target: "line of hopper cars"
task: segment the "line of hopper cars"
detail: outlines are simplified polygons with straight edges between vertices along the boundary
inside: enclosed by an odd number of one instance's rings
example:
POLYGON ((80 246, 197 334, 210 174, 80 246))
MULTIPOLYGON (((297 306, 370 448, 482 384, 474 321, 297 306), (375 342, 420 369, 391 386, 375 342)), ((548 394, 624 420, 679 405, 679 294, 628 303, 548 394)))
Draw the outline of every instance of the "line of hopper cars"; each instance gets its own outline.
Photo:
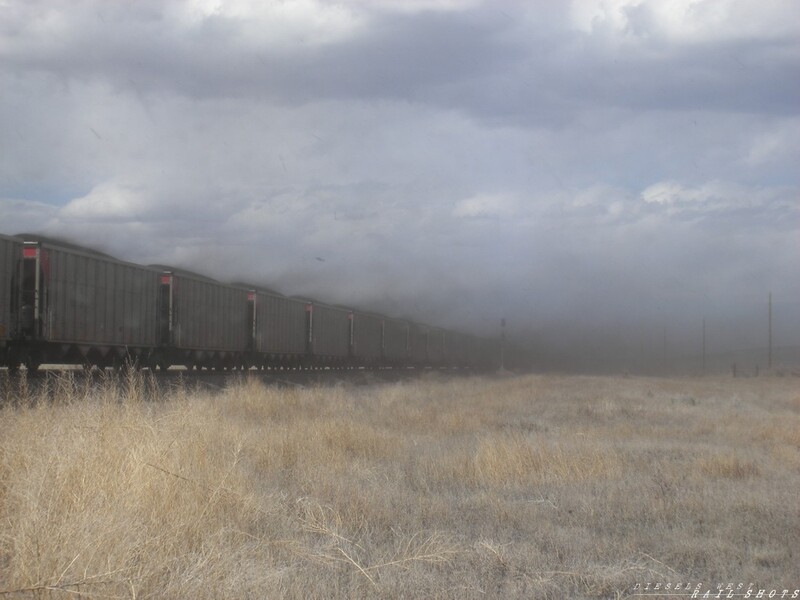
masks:
POLYGON ((21 365, 34 372, 41 364, 74 364, 104 368, 134 364, 153 369, 180 365, 192 369, 238 369, 280 367, 314 368, 323 367, 454 367, 483 370, 495 367, 499 351, 496 341, 369 312, 335 306, 312 300, 295 298, 247 285, 230 285, 184 270, 123 262, 98 252, 32 236, 0 236, 0 365, 15 371, 21 365))

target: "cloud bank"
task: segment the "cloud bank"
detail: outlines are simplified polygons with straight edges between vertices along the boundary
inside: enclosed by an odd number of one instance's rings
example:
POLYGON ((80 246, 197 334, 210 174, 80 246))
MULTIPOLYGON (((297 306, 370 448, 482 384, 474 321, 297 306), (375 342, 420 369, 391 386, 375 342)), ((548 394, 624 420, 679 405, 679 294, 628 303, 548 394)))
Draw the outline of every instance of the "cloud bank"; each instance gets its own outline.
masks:
POLYGON ((716 347, 764 346, 765 296, 772 291, 780 307, 779 345, 800 345, 800 271, 798 265, 800 128, 800 5, 790 0, 499 2, 444 0, 350 1, 114 3, 86 0, 68 6, 54 2, 5 2, 0 31, 0 231, 32 231, 65 236, 132 261, 177 264, 225 279, 254 281, 283 291, 363 306, 485 334, 496 334, 500 317, 506 317, 511 335, 535 337, 544 348, 558 339, 619 339, 622 346, 662 348, 665 329, 676 352, 690 352, 702 318, 715 322, 716 347))

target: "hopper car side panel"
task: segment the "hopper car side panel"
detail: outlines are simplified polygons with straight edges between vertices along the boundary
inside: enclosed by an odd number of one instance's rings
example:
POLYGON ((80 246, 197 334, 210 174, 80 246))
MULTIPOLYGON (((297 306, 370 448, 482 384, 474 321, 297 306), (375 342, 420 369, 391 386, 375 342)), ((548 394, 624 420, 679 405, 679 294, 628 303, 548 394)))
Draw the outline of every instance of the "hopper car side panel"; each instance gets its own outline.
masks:
POLYGON ((350 353, 350 328, 349 311, 342 309, 321 304, 313 303, 312 314, 312 343, 311 348, 313 356, 321 358, 346 359, 350 353))
POLYGON ((212 281, 181 274, 172 274, 172 311, 173 317, 172 344, 176 349, 191 350, 237 352, 246 352, 252 332, 247 290, 212 281))
POLYGON ((156 342, 157 292, 158 272, 143 267, 42 244, 40 258, 42 285, 42 314, 41 339, 48 342, 100 346, 154 346, 156 342))
POLYGON ((409 359, 413 364, 422 365, 428 363, 428 327, 420 324, 411 323, 409 327, 409 359))
POLYGON ((442 363, 444 359, 444 331, 437 328, 430 328, 428 336, 428 358, 431 364, 437 365, 442 363))
POLYGON ((464 339, 462 335, 456 332, 450 331, 444 331, 444 363, 451 366, 458 366, 460 358, 464 352, 464 339))
POLYGON ((9 339, 7 356, 10 367, 15 368, 22 363, 35 370, 40 363, 92 364, 107 365, 121 362, 127 355, 138 359, 148 357, 156 343, 158 272, 135 264, 123 262, 90 250, 61 246, 38 240, 23 241, 10 291, 16 314, 13 339, 9 339))
POLYGON ((398 364, 406 360, 409 354, 409 324, 403 320, 386 318, 384 321, 384 357, 389 363, 398 364))
POLYGON ((299 300, 272 294, 257 292, 256 297, 256 331, 255 348, 257 352, 267 354, 283 356, 301 356, 305 354, 307 345, 307 325, 306 302, 299 300))
POLYGON ((42 330, 45 339, 52 342, 122 346, 152 346, 156 345, 157 285, 157 272, 140 267, 67 251, 44 247, 42 251, 47 253, 46 266, 43 270, 46 277, 45 316, 42 330))
POLYGON ((383 357, 384 335, 384 320, 381 316, 354 310, 352 314, 353 340, 353 356, 359 361, 365 361, 371 363, 377 362, 383 357))

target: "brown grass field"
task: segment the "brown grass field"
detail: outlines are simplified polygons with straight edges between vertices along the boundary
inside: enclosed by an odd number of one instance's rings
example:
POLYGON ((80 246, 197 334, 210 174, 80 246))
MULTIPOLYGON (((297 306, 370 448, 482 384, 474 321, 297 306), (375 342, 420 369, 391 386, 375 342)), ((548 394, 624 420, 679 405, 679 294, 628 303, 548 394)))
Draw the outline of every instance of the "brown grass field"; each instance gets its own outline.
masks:
POLYGON ((154 382, 135 375, 125 384, 93 385, 64 376, 47 389, 31 392, 0 407, 0 598, 618 598, 641 593, 646 583, 716 590, 720 584, 792 594, 800 585, 800 388, 797 378, 673 378, 542 376, 449 378, 434 376, 392 384, 279 389, 243 379, 214 394, 183 386, 154 391, 154 382))

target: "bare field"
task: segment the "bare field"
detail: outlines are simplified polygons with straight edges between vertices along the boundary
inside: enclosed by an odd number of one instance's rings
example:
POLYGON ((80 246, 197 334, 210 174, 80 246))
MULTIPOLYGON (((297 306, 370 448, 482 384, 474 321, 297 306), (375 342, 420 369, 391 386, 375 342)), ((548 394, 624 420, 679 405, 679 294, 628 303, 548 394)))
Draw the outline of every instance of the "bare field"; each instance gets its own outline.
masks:
POLYGON ((244 380, 215 395, 182 387, 153 392, 153 383, 134 375, 125 386, 92 387, 67 377, 0 410, 0 596, 47 598, 496 598, 610 598, 631 596, 636 583, 749 584, 780 591, 800 588, 800 384, 789 377, 676 379, 549 376, 420 380, 374 386, 279 389, 244 380))

